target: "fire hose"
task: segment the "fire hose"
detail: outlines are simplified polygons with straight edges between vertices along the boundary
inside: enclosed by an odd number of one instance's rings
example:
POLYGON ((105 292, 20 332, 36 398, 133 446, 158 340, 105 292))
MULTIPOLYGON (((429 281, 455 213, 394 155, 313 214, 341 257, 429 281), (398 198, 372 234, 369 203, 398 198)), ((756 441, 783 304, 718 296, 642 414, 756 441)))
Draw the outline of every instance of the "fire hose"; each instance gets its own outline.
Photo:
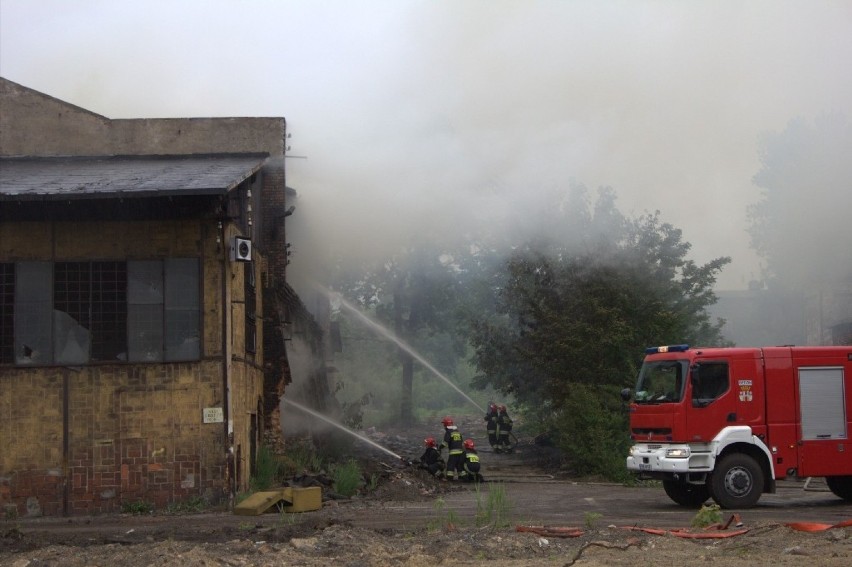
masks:
MULTIPOLYGON (((750 528, 741 528, 742 523, 738 514, 733 514, 726 523, 708 526, 701 531, 691 531, 686 528, 677 528, 669 529, 628 526, 621 528, 626 530, 639 531, 654 535, 669 535, 682 538, 695 539, 718 539, 739 536, 748 532, 750 528), (728 529, 731 524, 740 529, 728 529)), ((546 537, 579 537, 585 534, 581 528, 574 527, 537 526, 516 526, 516 532, 530 532, 546 537)), ((800 531, 811 532, 819 532, 837 528, 852 527, 852 518, 835 524, 830 524, 810 522, 795 522, 781 524, 787 527, 800 531)))

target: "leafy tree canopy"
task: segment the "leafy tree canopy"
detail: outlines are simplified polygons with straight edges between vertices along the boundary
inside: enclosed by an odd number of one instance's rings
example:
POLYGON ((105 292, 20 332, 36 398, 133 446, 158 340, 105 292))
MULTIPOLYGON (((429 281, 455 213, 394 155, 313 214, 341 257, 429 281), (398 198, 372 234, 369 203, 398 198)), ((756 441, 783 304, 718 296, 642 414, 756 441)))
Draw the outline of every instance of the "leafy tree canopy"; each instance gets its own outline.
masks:
MULTIPOLYGON (((550 416, 550 427, 564 431, 570 414, 572 428, 583 428, 598 441, 602 431, 623 445, 626 438, 626 422, 613 414, 618 388, 632 385, 646 345, 685 343, 707 345, 723 344, 720 321, 712 322, 706 310, 715 300, 711 285, 730 258, 719 258, 701 266, 686 258, 691 245, 682 241, 680 230, 660 220, 658 212, 629 220, 618 212, 613 191, 602 189, 594 207, 584 198, 585 188, 573 187, 569 202, 587 207, 565 211, 576 239, 569 241, 533 240, 515 250, 505 264, 505 277, 501 286, 493 288, 495 311, 473 317, 471 339, 479 372, 475 385, 489 385, 550 416)), ((586 473, 598 469, 603 463, 581 447, 574 447, 576 463, 586 459, 586 473)), ((622 458, 624 452, 608 446, 622 458)), ((574 444, 580 432, 573 430, 574 444)))

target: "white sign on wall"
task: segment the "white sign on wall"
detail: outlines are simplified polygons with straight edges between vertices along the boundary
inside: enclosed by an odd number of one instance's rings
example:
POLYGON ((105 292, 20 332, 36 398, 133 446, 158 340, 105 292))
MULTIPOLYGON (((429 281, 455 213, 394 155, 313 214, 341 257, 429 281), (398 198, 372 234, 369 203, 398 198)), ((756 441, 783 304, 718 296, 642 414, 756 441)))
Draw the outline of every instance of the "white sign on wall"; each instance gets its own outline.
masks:
POLYGON ((222 423, 224 419, 223 412, 223 408, 203 408, 203 423, 222 423))

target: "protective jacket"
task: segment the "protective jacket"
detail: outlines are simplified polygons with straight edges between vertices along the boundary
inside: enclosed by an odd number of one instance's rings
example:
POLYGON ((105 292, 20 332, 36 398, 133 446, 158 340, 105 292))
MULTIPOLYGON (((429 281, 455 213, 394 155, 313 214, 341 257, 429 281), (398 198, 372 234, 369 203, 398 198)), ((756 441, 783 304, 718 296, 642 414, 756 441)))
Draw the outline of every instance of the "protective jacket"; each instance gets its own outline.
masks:
POLYGON ((482 476, 480 472, 481 467, 478 455, 475 450, 470 450, 470 449, 464 452, 464 459, 463 470, 461 474, 462 480, 473 482, 473 481, 482 481, 482 476))
POLYGON ((443 471, 445 467, 445 463, 438 450, 434 447, 427 447, 420 459, 420 463, 419 468, 428 470, 430 474, 437 475, 443 471))
POLYGON ((449 455, 460 455, 464 452, 463 445, 463 436, 456 426, 450 426, 446 428, 444 437, 441 445, 441 449, 447 446, 449 455))

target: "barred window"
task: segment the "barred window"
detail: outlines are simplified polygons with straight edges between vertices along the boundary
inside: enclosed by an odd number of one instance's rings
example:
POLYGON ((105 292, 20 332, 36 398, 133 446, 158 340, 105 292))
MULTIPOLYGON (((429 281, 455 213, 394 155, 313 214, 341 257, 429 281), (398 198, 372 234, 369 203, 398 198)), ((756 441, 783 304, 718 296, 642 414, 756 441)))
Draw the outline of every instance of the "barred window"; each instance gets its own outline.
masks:
POLYGON ((15 302, 14 335, 15 363, 21 365, 48 364, 52 362, 53 356, 53 296, 52 285, 53 265, 49 262, 21 262, 16 265, 15 274, 15 302))
POLYGON ((58 364, 81 364, 91 361, 112 361, 125 359, 127 331, 127 304, 126 295, 127 283, 126 264, 122 262, 57 262, 54 267, 53 321, 54 335, 54 362, 58 364))
POLYGON ((14 362, 14 303, 15 263, 0 263, 0 364, 10 364, 14 362))
POLYGON ((200 356, 200 284, 199 261, 196 257, 149 261, 65 262, 25 262, 0 264, 0 363, 24 365, 77 365, 92 362, 127 361, 154 362, 158 361, 197 360, 200 356))

